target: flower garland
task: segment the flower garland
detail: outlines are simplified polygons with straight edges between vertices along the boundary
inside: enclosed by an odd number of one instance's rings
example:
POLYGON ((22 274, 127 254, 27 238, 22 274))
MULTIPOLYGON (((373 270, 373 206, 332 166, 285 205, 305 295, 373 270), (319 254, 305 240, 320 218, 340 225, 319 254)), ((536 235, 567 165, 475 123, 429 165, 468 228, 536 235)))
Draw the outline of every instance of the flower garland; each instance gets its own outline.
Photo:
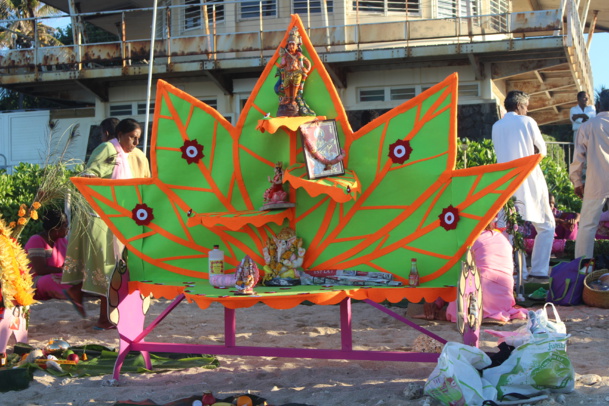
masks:
POLYGON ((32 276, 28 270, 29 261, 27 255, 23 249, 15 240, 10 237, 12 231, 0 217, 0 282, 1 286, 0 295, 0 307, 4 306, 10 308, 17 306, 29 306, 35 302, 33 297, 34 292, 32 276))

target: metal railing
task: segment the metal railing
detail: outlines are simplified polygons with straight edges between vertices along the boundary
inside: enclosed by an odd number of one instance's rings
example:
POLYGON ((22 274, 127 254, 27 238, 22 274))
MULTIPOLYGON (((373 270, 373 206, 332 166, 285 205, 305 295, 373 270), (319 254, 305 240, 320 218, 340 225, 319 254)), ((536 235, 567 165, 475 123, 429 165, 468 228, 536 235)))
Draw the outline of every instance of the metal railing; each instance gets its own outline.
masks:
MULTIPOLYGON (((532 12, 506 13, 460 17, 424 19, 411 16, 406 13, 393 13, 385 16, 349 10, 344 14, 335 13, 341 17, 329 16, 325 13, 306 13, 302 18, 313 45, 327 52, 330 48, 334 52, 386 48, 405 48, 422 45, 461 44, 504 40, 515 41, 527 38, 552 36, 577 39, 574 46, 579 47, 579 32, 572 33, 580 23, 574 18, 571 24, 563 25, 561 18, 563 11, 558 9, 532 12)), ((272 54, 284 36, 289 17, 266 17, 262 9, 257 18, 243 18, 239 8, 243 1, 217 3, 222 7, 221 20, 213 6, 208 6, 201 14, 200 20, 193 20, 184 5, 158 8, 154 57, 167 64, 173 63, 254 57, 266 58, 272 54)), ((43 46, 37 37, 29 49, 4 50, 0 54, 0 74, 33 73, 40 71, 70 71, 108 66, 147 65, 150 52, 150 24, 153 8, 142 8, 54 17, 55 23, 78 21, 95 21, 102 26, 115 28, 117 40, 93 43, 96 39, 89 35, 74 35, 75 44, 60 46, 43 46)), ((35 22, 49 23, 48 18, 34 18, 35 22)), ((583 65, 589 66, 589 61, 584 57, 583 65)), ((567 9, 567 16, 574 11, 572 7, 567 9)), ((0 25, 7 24, 8 20, 1 20, 0 25)), ((572 4, 573 0, 565 0, 572 4)))
POLYGON ((549 141, 545 141, 548 151, 548 156, 562 167, 564 167, 568 170, 570 163, 572 162, 574 150, 574 146, 573 142, 549 141))

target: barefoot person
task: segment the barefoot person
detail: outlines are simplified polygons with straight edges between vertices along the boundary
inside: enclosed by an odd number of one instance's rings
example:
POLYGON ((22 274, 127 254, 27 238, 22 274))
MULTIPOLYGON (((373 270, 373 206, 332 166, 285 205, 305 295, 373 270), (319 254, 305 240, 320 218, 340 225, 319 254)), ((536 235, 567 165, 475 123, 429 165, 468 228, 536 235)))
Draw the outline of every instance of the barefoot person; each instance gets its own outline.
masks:
MULTIPOLYGON (((94 327, 97 331, 116 327, 108 320, 107 296, 109 281, 120 253, 114 248, 118 245, 112 233, 104 222, 91 210, 86 219, 81 219, 77 225, 86 229, 74 231, 70 238, 63 278, 64 283, 82 282, 84 291, 99 296, 101 300, 99 317, 94 327)), ((138 122, 132 119, 123 119, 116 127, 116 137, 99 145, 93 152, 81 176, 109 179, 124 179, 150 177, 150 171, 148 161, 143 152, 137 148, 141 133, 141 127, 138 122)))
POLYGON ((65 259, 67 244, 66 236, 68 232, 68 223, 66 215, 58 209, 50 208, 42 217, 43 231, 30 237, 23 249, 27 252, 34 281, 35 292, 34 299, 42 301, 52 299, 70 300, 77 311, 82 317, 86 316, 82 301, 81 284, 71 285, 61 283, 62 271, 65 259))

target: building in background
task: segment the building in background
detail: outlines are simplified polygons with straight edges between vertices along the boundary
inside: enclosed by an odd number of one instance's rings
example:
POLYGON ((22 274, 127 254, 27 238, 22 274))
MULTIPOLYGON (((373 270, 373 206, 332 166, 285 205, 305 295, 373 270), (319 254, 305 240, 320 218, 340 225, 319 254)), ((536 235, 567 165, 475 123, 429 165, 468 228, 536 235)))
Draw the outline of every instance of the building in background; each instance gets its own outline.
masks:
MULTIPOLYGON (((478 139, 489 137, 492 125, 501 114, 503 97, 510 90, 519 89, 531 94, 529 113, 540 125, 569 123, 569 109, 577 102, 576 93, 582 90, 594 95, 591 69, 587 51, 592 35, 585 42, 584 33, 609 30, 609 2, 601 0, 262 0, 256 1, 158 0, 154 50, 153 78, 165 80, 212 106, 234 123, 261 72, 282 38, 293 14, 298 13, 332 78, 355 130, 375 117, 413 97, 455 72, 459 72, 459 137, 478 139)), ((60 115, 64 127, 73 119, 81 124, 81 132, 85 137, 74 156, 84 157, 91 126, 110 116, 145 120, 153 11, 150 0, 106 0, 102 1, 46 0, 47 4, 65 12, 65 16, 54 20, 73 27, 73 44, 64 46, 46 46, 0 51, 0 86, 32 95, 69 102, 83 107, 49 113, 50 119, 60 115), (113 41, 90 34, 89 24, 116 36, 113 41)), ((14 129, 0 113, 0 154, 4 155, 7 166, 14 165, 25 155, 13 138, 14 129)))

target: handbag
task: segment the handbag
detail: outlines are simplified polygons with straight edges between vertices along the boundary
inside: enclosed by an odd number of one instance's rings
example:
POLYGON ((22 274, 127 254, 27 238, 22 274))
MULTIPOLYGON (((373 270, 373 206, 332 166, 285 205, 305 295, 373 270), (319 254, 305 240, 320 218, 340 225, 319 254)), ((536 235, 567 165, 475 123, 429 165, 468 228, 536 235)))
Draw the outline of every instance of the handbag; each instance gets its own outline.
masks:
POLYGON ((588 265, 591 259, 580 257, 568 262, 563 262, 553 267, 550 272, 549 287, 548 292, 546 297, 546 301, 558 305, 568 306, 581 304, 583 300, 582 298, 584 285, 584 281, 586 274, 590 271, 588 265))

